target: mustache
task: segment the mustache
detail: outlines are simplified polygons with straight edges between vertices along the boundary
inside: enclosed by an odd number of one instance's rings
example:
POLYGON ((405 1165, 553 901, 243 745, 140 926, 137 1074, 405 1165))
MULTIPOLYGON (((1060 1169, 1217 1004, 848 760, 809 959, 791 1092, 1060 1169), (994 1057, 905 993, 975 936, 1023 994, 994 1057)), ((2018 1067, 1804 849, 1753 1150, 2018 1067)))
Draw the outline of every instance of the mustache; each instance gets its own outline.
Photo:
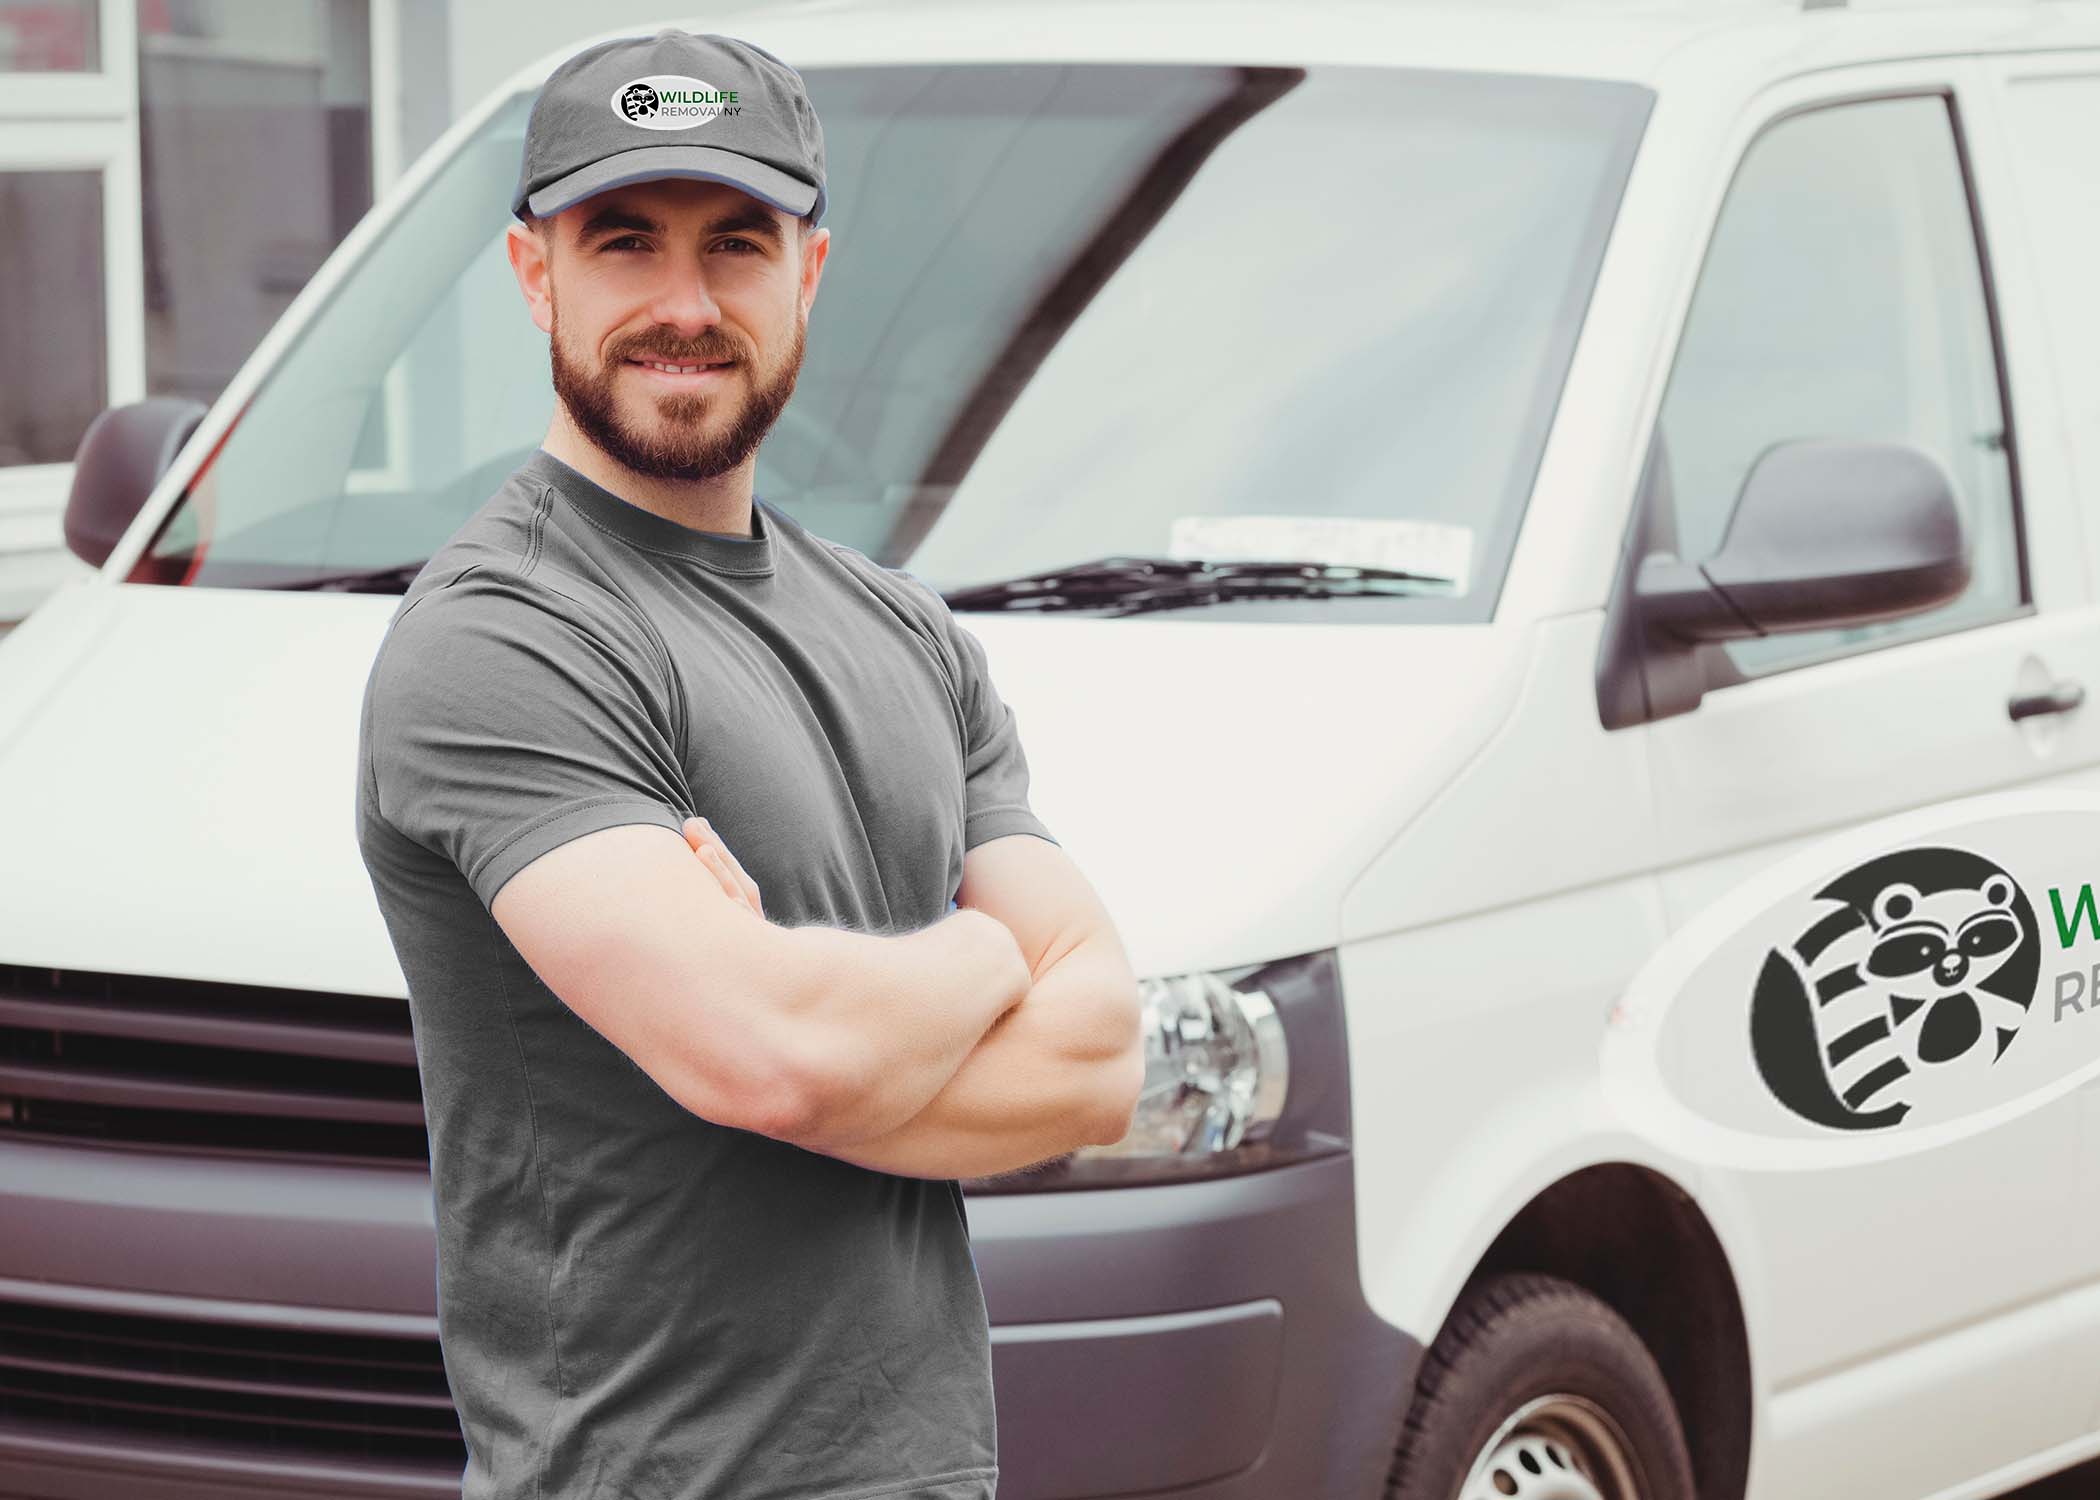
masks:
POLYGON ((736 351, 711 348, 692 350, 668 350, 650 345, 624 350, 617 356, 621 359, 652 359, 675 364, 712 363, 737 360, 741 357, 736 351))

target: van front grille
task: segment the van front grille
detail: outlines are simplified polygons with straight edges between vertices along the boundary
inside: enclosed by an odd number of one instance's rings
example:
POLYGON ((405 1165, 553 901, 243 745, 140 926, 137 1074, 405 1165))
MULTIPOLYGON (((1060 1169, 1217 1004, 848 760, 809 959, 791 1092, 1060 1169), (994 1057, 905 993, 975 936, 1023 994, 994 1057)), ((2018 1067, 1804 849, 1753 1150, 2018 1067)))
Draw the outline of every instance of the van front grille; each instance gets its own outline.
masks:
POLYGON ((408 1007, 397 1000, 309 991, 0 964, 0 1138, 59 1140, 169 1150, 363 1163, 428 1164, 428 1146, 408 1007))
POLYGON ((0 1300, 0 1423, 17 1431, 121 1441, 181 1439, 229 1445, 279 1458, 368 1461, 457 1473, 466 1463, 466 1451, 436 1340, 202 1322, 0 1300))

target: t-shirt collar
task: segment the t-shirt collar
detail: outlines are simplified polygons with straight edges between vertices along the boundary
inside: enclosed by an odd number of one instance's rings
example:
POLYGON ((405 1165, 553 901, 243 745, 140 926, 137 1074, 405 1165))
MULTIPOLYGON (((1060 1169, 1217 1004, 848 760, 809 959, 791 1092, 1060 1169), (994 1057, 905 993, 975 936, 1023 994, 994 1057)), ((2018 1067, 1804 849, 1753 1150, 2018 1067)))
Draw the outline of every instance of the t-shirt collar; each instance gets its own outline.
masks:
POLYGON ((749 537, 692 528, 624 499, 542 448, 537 446, 521 467, 550 486, 589 521, 640 549, 694 561, 717 572, 749 576, 769 576, 774 570, 772 539, 774 528, 765 517, 763 504, 754 496, 752 508, 753 535, 749 537))

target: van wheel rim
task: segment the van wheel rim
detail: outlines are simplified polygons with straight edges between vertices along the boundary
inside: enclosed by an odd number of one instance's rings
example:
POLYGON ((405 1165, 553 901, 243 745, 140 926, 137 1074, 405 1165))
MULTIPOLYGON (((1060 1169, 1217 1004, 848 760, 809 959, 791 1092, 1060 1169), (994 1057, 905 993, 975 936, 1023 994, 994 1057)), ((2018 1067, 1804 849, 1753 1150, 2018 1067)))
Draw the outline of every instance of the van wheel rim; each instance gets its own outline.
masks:
POLYGON ((1628 1444, 1621 1428, 1602 1408, 1586 1398, 1568 1393, 1554 1393, 1529 1401, 1508 1417, 1483 1447, 1459 1491, 1456 1500, 1642 1500, 1628 1444))

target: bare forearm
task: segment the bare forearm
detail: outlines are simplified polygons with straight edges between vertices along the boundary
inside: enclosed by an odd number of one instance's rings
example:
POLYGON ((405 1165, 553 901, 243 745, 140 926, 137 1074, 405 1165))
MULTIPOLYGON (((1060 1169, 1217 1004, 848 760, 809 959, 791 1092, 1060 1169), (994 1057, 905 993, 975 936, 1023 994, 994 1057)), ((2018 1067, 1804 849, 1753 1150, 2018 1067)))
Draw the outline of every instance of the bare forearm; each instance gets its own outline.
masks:
POLYGON ((1028 989, 1029 970, 1009 932, 982 913, 961 909, 918 933, 882 937, 823 927, 790 929, 801 967, 792 1010, 781 1018, 795 1048, 822 1084, 816 1091, 820 1104, 793 1140, 809 1149, 829 1151, 839 1144, 883 1136, 916 1116, 954 1076, 989 1027, 1018 1008, 1028 989))
POLYGON ((873 1169, 928 1178, 989 1176, 1016 1170, 1116 1136, 1103 1127, 1105 1116, 1126 1117, 1142 1076, 1136 982, 1112 932, 1076 946, 1041 973, 1021 1003, 994 1023, 928 1105, 900 1127, 878 1137, 828 1149, 830 1154, 873 1169))

